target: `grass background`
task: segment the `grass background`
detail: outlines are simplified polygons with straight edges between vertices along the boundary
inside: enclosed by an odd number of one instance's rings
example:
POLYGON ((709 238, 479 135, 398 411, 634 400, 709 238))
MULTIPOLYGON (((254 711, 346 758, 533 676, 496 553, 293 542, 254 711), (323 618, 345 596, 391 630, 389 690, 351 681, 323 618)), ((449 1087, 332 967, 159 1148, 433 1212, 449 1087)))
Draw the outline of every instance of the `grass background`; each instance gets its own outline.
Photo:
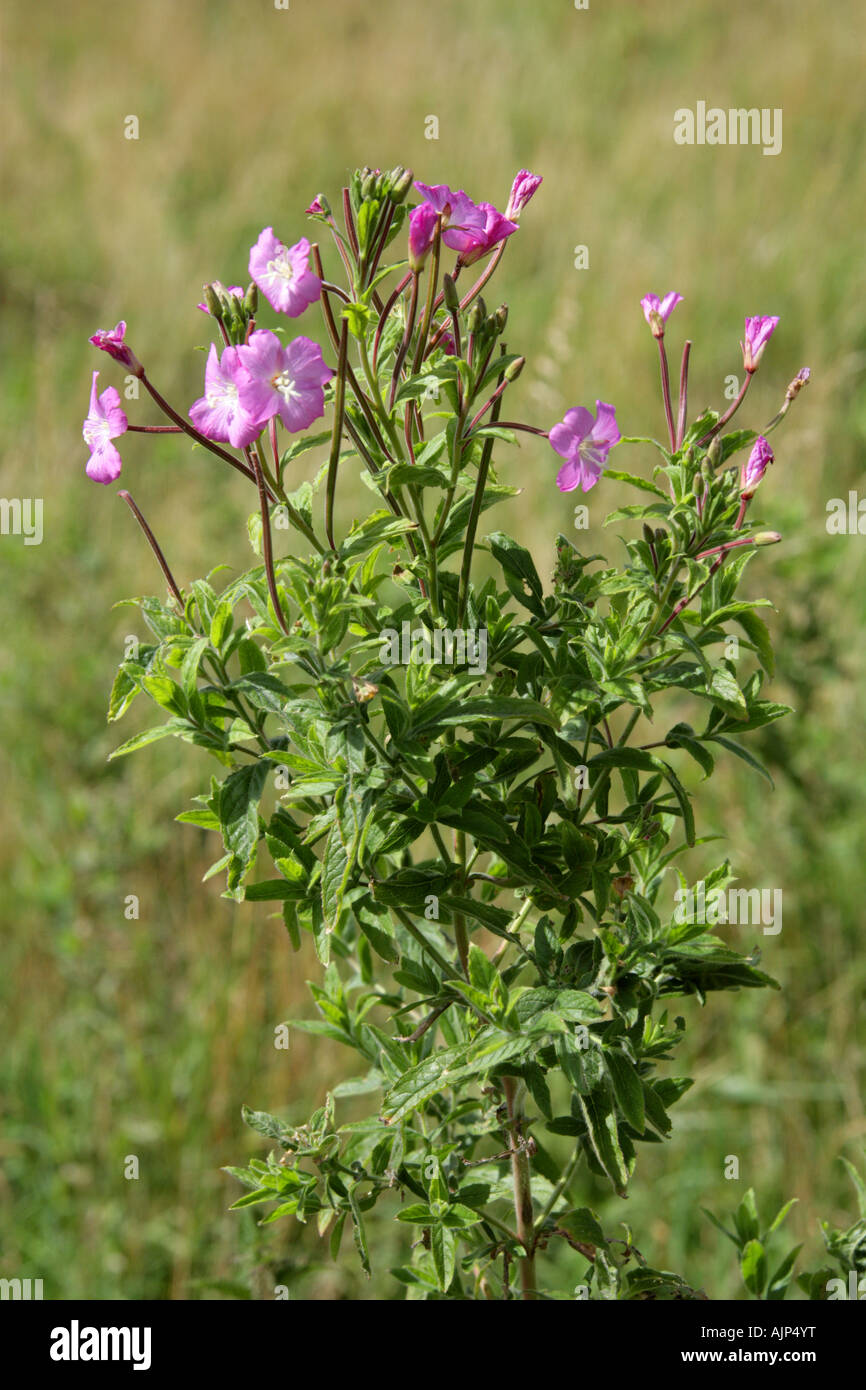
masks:
MULTIPOLYGON (((742 0, 615 0, 578 12, 568 0, 413 3, 294 0, 285 12, 266 0, 152 0, 144 7, 83 0, 42 13, 8 0, 3 38, 2 495, 44 498, 45 541, 37 548, 0 536, 0 912, 3 924, 0 1174, 0 1275, 43 1278, 48 1298, 271 1297, 275 1281, 315 1299, 393 1296, 386 1274, 404 1233, 384 1222, 373 1284, 361 1279, 348 1244, 337 1264, 297 1225, 259 1233, 250 1214, 225 1212, 238 1190, 218 1169, 262 1150, 240 1121, 241 1102, 303 1118, 352 1063, 334 1044, 294 1035, 290 1052, 274 1050, 274 1025, 311 1007, 302 981, 317 970, 309 952, 297 959, 266 907, 233 906, 200 878, 211 857, 204 835, 171 821, 210 776, 203 752, 160 745, 111 767, 106 756, 131 731, 105 725, 108 689, 127 634, 141 630, 119 598, 159 590, 152 558, 116 497, 86 480, 80 427, 95 365, 120 386, 119 371, 87 347, 89 333, 122 317, 155 382, 182 408, 199 394, 205 324, 195 307, 204 278, 244 279, 249 246, 266 223, 290 242, 308 230, 301 211, 318 190, 334 197, 352 166, 403 164, 503 206, 515 170, 527 166, 546 177, 496 280, 510 307, 509 344, 530 358, 512 407, 544 426, 596 396, 616 403, 624 433, 662 432, 654 350, 637 303, 648 289, 683 293, 669 338, 692 337, 692 405, 719 403, 726 374, 737 372, 743 313, 782 316, 742 420, 757 428, 774 413, 795 370, 808 363, 813 381, 774 440, 778 460, 762 491, 762 514, 786 539, 749 568, 752 590, 772 596, 780 666, 773 693, 798 711, 749 745, 774 768, 775 794, 741 764, 723 770, 703 796, 702 831, 722 833, 743 883, 783 888, 784 932, 763 941, 766 967, 783 982, 781 995, 735 995, 688 1008, 689 1039, 678 1071, 696 1075, 668 1145, 643 1149, 633 1197, 617 1204, 589 1179, 586 1194, 611 1226, 628 1216, 645 1256, 721 1297, 738 1296, 736 1269, 699 1206, 725 1211, 754 1183, 765 1206, 798 1195, 788 1229, 818 1255, 818 1216, 848 1223, 853 1207, 837 1153, 856 1159, 866 1138, 864 996, 864 547, 861 537, 825 534, 826 501, 863 486, 866 348, 863 305, 864 97, 860 6, 742 0), (682 148, 672 142, 673 111, 696 104, 783 108, 784 151, 774 159, 756 147, 682 148), (740 1181, 723 1178, 728 1154, 740 1157, 740 1181), (573 269, 577 244, 589 247, 589 270, 573 269), (126 116, 138 116, 140 139, 124 139, 126 116), (140 898, 139 919, 124 918, 128 894, 140 898), (140 1160, 138 1181, 123 1177, 129 1154, 140 1160), (424 138, 429 115, 439 117, 438 141, 424 138)), ((161 538, 182 585, 217 561, 248 564, 244 519, 254 504, 243 480, 177 441, 126 437, 123 478, 161 538)), ((570 530, 572 500, 556 493, 552 453, 534 440, 499 464, 526 491, 498 523, 532 545, 544 573, 555 529, 570 530)), ((591 495, 589 549, 623 553, 602 517, 624 498, 612 483, 591 495)), ((343 503, 346 522, 369 496, 356 485, 343 503)))

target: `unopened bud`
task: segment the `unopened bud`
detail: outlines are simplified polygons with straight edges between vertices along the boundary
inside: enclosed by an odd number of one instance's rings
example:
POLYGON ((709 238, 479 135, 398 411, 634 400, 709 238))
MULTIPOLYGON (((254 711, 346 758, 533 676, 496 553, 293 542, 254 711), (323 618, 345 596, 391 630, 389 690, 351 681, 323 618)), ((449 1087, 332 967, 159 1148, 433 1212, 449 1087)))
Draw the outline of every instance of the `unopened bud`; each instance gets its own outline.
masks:
POLYGON ((651 527, 647 523, 643 523, 643 533, 644 539, 648 545, 654 545, 655 536, 651 527))
POLYGON ((753 538, 754 544, 758 546, 772 545, 781 541, 782 537, 780 533, 776 532, 762 532, 756 534, 753 538))
POLYGON ((460 306, 460 301, 454 280, 451 275, 446 273, 443 277, 443 292, 444 302, 446 307, 450 313, 455 314, 459 312, 460 306))
POLYGON ((242 303, 236 294, 230 294, 229 301, 232 314, 241 322, 244 320, 244 313, 242 303))
POLYGON ((717 466, 721 457, 721 441, 719 436, 715 435, 711 441, 707 451, 706 459, 714 470, 717 466))
POLYGON ((399 166, 391 173, 392 182, 389 192, 390 200, 396 204, 402 203, 412 187, 414 175, 412 169, 403 169, 399 166))
POLYGON ((479 297, 473 304, 470 310, 467 321, 467 326, 470 333, 477 334, 481 328, 484 322, 486 317, 483 300, 479 297))
POLYGON ((519 376, 525 366, 526 358, 521 356, 509 364, 506 368, 503 374, 506 381, 511 382, 515 381, 519 376))
POLYGON ((212 284, 207 284, 203 288, 204 299, 208 309, 209 313, 218 319, 221 319, 224 311, 222 303, 218 294, 212 284))
POLYGON ((508 315, 508 306, 502 303, 491 317, 494 328, 497 335, 501 335, 504 331, 507 323, 508 315))
POLYGON ((258 289, 255 282, 250 282, 247 288, 243 303, 243 307, 247 315, 255 315, 258 304, 258 289))

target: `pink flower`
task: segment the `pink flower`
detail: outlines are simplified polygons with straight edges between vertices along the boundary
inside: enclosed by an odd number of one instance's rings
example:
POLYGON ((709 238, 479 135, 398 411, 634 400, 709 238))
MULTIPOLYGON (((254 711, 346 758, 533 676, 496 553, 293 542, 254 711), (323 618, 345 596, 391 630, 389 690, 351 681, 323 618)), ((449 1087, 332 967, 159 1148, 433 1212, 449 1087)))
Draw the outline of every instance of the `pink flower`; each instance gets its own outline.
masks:
POLYGON ((109 484, 119 476, 122 466, 121 455, 110 441, 124 434, 128 427, 127 416, 121 407, 119 394, 114 387, 109 387, 97 398, 97 382, 99 373, 95 371, 93 376, 89 411, 83 426, 83 437, 91 452, 91 456, 86 466, 86 473, 90 478, 103 484, 109 484))
POLYGON ((322 282, 309 268, 311 245, 305 237, 291 247, 287 247, 275 237, 272 227, 263 230, 250 254, 249 273, 272 307, 293 317, 299 316, 308 306, 319 298, 322 282))
POLYGON ((505 217, 511 219, 519 218, 522 211, 534 195, 543 180, 541 176, 536 176, 527 170, 520 170, 514 179, 508 203, 506 208, 505 217))
POLYGON ((742 499, 749 499, 753 497, 769 465, 774 462, 774 455, 768 442, 764 436, 758 436, 747 461, 741 469, 740 486, 740 495, 742 499))
POLYGON ((747 373, 752 374, 757 368, 767 342, 772 335, 779 321, 779 316, 756 316, 745 318, 745 344, 740 344, 743 353, 744 367, 747 373))
POLYGON ((305 210, 305 214, 309 216, 323 217, 327 217, 330 210, 325 199, 323 194, 318 194, 311 203, 305 210))
POLYGON ((517 224, 502 216, 492 205, 485 203, 475 205, 464 191, 453 191, 446 185, 429 186, 416 180, 415 187, 435 211, 443 214, 443 243, 458 253, 465 264, 470 264, 517 230, 517 224))
POLYGON ((549 432, 549 441, 555 452, 566 460, 557 477, 557 485, 564 493, 580 486, 586 493, 594 486, 600 475, 610 449, 620 441, 621 435, 616 422, 614 407, 601 401, 597 401, 597 415, 595 419, 587 408, 581 407, 567 411, 563 421, 555 425, 549 432))
POLYGON ((508 219, 489 203, 482 203, 477 206, 484 215, 484 227, 470 234, 470 241, 461 254, 462 262, 468 266, 472 264, 517 230, 517 223, 508 219))
MULTIPOLYGON (((235 295, 242 303, 245 295, 244 287, 238 286, 232 286, 226 289, 219 280, 212 281, 212 286, 217 295, 221 291, 229 295, 235 295)), ((211 313, 206 302, 201 302, 196 307, 206 313, 211 313)))
POLYGON ((143 368, 131 349, 124 342, 126 327, 125 321, 120 321, 113 330, 98 330, 89 340, 91 344, 108 353, 111 357, 137 376, 143 376, 143 368))
POLYGON ((284 347, 275 333, 263 330, 253 332, 248 343, 238 348, 239 368, 236 377, 241 405, 256 421, 259 428, 276 414, 289 432, 300 432, 324 414, 324 386, 335 373, 324 363, 320 347, 307 337, 298 337, 284 347))
POLYGON ((261 431, 262 425, 240 402, 238 379, 241 368, 237 347, 226 347, 219 359, 216 347, 212 342, 206 366, 205 379, 205 395, 194 403, 190 409, 190 418, 197 429, 210 440, 230 443, 234 448, 243 448, 254 440, 261 431))
POLYGON ((424 202, 411 211, 409 218, 408 253, 410 266, 415 274, 419 274, 425 263, 433 244, 438 220, 438 213, 430 203, 424 202))
POLYGON ((658 338, 664 337, 665 325, 672 311, 683 298, 678 292, 670 292, 661 299, 656 295, 651 293, 644 296, 640 302, 647 322, 651 328, 654 336, 658 338))

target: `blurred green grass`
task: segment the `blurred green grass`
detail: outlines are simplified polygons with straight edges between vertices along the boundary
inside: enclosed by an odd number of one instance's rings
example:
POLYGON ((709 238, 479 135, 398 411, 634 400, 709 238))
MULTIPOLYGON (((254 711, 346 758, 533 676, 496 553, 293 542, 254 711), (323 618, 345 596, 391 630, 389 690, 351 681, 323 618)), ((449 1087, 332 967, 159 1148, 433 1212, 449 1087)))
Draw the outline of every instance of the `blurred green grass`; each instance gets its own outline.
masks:
MULTIPOLYGON (((862 543, 825 534, 825 501, 863 485, 866 347, 862 237, 865 106, 858 4, 792 7, 786 0, 598 5, 579 13, 567 3, 363 4, 293 0, 289 11, 231 0, 123 7, 83 0, 35 28, 32 7, 10 0, 6 20, 0 428, 3 495, 45 498, 45 542, 38 548, 0 537, 0 718, 4 1045, 0 1057, 0 1274, 43 1277, 49 1298, 271 1297, 275 1281, 313 1298, 385 1296, 402 1235, 383 1222, 378 1277, 365 1284, 348 1249, 334 1267, 310 1232, 278 1227, 261 1236, 248 1213, 226 1214, 236 1189, 218 1168, 260 1150, 239 1120, 242 1102, 303 1118, 351 1063, 334 1046, 295 1035, 288 1054, 273 1048, 273 1026, 309 1006, 302 981, 317 969, 308 952, 298 959, 265 908, 233 907, 200 880, 210 856, 202 834, 171 822, 210 774, 203 754, 155 748, 110 768, 105 758, 123 735, 103 719, 113 670, 136 620, 117 600, 158 589, 158 577, 124 507, 85 478, 80 427, 95 366, 103 386, 121 375, 87 346, 88 333, 126 317, 131 341, 157 383, 181 407, 198 395, 205 323, 195 307, 203 279, 243 280, 249 244, 268 222, 290 241, 308 230, 301 210, 318 190, 333 195, 354 165, 399 163, 503 205, 517 167, 546 176, 498 275, 496 294, 510 302, 509 343, 531 359, 513 398, 524 417, 548 425, 573 403, 613 400, 626 433, 661 431, 655 355, 636 301, 649 289, 684 293, 669 337, 693 337, 691 403, 718 404, 746 311, 782 316, 743 418, 756 427, 772 416, 795 370, 808 363, 814 378, 775 440, 778 460, 762 491, 761 512, 786 540, 751 566, 751 588, 772 597, 780 665, 774 691, 798 712, 752 745, 774 769, 775 794, 738 763, 716 778, 703 803, 703 830, 720 832, 743 882, 783 887, 784 932, 761 943, 783 993, 684 1006, 690 1034, 682 1064, 698 1081, 678 1110, 673 1142, 643 1149, 633 1197, 617 1204, 588 1178, 586 1194, 611 1224, 628 1218, 645 1255, 722 1297, 739 1294, 731 1260, 698 1208, 726 1211, 752 1183, 766 1203, 798 1195, 790 1230, 818 1251, 817 1216, 843 1221, 852 1210, 836 1153, 855 1158, 866 1136, 862 903, 866 900, 863 698, 866 613, 862 543), (785 145, 778 159, 751 148, 677 148, 671 138, 673 111, 702 99, 720 106, 782 107, 785 145), (740 1181, 722 1178, 726 1154, 740 1156, 740 1181), (575 245, 589 246, 590 270, 573 269, 575 245), (140 140, 122 138, 128 114, 140 118, 140 140), (123 1178, 128 1154, 140 1158, 139 1180, 123 1178), (140 918, 124 918, 127 895, 139 895, 140 918), (429 114, 439 116, 439 141, 423 137, 429 114)), ((123 477, 162 540, 182 584, 220 560, 246 565, 244 482, 182 444, 126 437, 123 477)), ((532 545, 544 571, 556 530, 570 531, 572 500, 555 493, 553 457, 540 441, 499 462, 525 495, 499 523, 532 545)), ((600 523, 621 494, 593 492, 588 547, 619 559, 620 543, 600 523)), ((356 484, 342 504, 345 521, 369 500, 356 484)))

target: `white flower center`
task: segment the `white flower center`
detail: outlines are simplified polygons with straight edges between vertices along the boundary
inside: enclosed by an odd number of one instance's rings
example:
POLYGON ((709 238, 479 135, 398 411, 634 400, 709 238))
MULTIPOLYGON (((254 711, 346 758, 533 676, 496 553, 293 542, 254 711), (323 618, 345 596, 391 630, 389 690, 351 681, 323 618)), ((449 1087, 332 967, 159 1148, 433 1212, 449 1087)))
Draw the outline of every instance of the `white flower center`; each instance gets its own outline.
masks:
POLYGON ((287 401, 297 394, 294 378, 288 370, 284 370, 276 375, 272 378, 272 384, 275 390, 287 401))
POLYGON ((272 260, 267 263, 267 270, 269 274, 277 276, 289 282, 293 279, 294 273, 293 268, 286 251, 283 251, 277 258, 272 260))
POLYGON ((86 441, 91 450, 96 450, 106 445, 110 440, 110 426, 108 420, 102 419, 88 419, 85 434, 86 441))
POLYGON ((232 407, 237 406, 239 393, 237 386, 233 381, 227 380, 220 383, 216 391, 207 394, 207 403, 213 409, 225 405, 232 407))

